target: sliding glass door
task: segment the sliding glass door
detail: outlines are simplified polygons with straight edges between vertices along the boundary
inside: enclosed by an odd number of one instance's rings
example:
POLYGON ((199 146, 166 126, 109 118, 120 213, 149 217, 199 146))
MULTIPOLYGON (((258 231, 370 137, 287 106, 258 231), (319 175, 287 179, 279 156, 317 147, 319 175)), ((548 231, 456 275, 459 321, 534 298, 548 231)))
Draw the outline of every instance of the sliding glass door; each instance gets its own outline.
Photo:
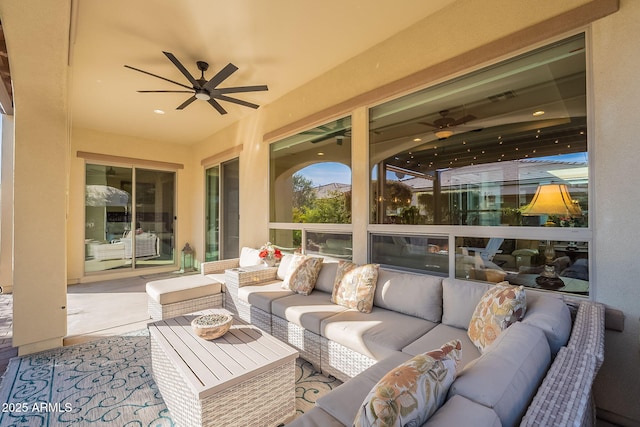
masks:
POLYGON ((235 159, 209 168, 205 172, 205 187, 206 192, 205 213, 206 221, 205 228, 206 232, 205 239, 205 260, 209 261, 235 257, 239 255, 239 160, 235 159))
POLYGON ((174 264, 175 172, 128 167, 86 164, 85 226, 85 272, 94 272, 121 269, 141 268, 174 264))

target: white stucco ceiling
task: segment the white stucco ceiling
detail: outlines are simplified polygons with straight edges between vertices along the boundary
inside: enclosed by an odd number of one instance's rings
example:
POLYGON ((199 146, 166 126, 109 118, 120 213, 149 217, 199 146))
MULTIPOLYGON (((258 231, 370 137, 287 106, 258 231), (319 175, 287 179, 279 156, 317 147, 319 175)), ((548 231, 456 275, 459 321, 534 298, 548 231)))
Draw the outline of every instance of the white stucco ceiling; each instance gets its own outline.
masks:
POLYGON ((174 80, 189 84, 162 52, 172 52, 195 77, 199 77, 195 62, 202 59, 211 65, 205 77, 210 78, 230 62, 240 68, 219 87, 257 85, 267 84, 270 91, 238 94, 238 98, 263 106, 444 7, 455 0, 404 0, 397 2, 382 0, 235 0, 231 1, 213 0, 84 0, 74 2, 75 12, 71 32, 71 103, 73 126, 176 143, 190 144, 204 139, 254 110, 221 101, 228 114, 222 116, 206 102, 197 101, 181 111, 174 109, 191 95, 178 93, 140 94, 137 90, 180 90, 180 86, 125 68, 125 64, 174 80), (156 108, 165 111, 164 115, 154 114, 156 108))

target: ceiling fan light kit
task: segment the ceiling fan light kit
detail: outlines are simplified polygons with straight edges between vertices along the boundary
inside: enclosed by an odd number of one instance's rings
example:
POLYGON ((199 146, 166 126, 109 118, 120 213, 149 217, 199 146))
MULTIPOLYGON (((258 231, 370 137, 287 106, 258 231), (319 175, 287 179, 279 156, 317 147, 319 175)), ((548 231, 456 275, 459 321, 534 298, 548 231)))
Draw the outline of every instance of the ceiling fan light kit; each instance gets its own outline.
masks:
POLYGON ((251 108, 257 109, 259 105, 228 96, 226 94, 261 91, 267 91, 268 87, 264 85, 219 88, 218 86, 239 68, 230 63, 208 80, 204 77, 204 73, 208 70, 209 66, 208 62, 200 61, 196 62, 197 67, 201 74, 200 79, 195 79, 173 54, 169 52, 163 52, 166 56, 187 79, 192 86, 187 85, 152 73, 127 65, 125 67, 160 79, 182 87, 188 90, 139 90, 138 93, 190 93, 193 95, 175 109, 182 110, 196 100, 202 100, 207 102, 221 114, 227 114, 227 112, 220 104, 217 100, 220 100, 251 108))

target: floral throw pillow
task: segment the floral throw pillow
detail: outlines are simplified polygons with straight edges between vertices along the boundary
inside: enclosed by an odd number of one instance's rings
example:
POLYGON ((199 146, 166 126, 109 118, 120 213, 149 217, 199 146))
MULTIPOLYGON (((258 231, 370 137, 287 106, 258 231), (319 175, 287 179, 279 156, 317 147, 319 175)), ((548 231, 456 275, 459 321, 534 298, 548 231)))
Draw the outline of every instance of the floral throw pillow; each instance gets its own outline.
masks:
POLYGON ((295 255, 289 266, 287 273, 283 281, 282 288, 291 290, 302 295, 308 295, 314 288, 323 262, 323 258, 317 257, 313 257, 302 255, 295 255))
POLYGON ((387 373, 371 390, 361 405, 354 421, 354 427, 381 427, 422 426, 445 401, 449 389, 456 377, 458 364, 461 357, 461 340, 453 340, 444 345, 439 349, 418 355, 387 373))
POLYGON ((372 311, 379 268, 379 264, 373 264, 359 265, 345 261, 340 261, 338 266, 332 294, 331 298, 331 302, 348 308, 352 308, 364 313, 369 313, 372 311))
POLYGON ((468 335, 470 339, 478 348, 482 352, 495 340, 500 333, 513 323, 523 318, 526 311, 526 294, 523 286, 513 286, 506 282, 503 282, 491 287, 483 296, 476 307, 468 328, 468 335))

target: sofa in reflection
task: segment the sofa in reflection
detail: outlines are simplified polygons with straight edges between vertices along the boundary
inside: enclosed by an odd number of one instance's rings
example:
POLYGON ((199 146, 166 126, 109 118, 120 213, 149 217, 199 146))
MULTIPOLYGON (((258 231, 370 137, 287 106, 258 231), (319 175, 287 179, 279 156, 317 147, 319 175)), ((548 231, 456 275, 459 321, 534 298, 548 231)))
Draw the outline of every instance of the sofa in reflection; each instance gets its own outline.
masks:
MULTIPOLYGON (((114 240, 110 243, 93 242, 89 244, 89 256, 95 260, 100 261, 119 259, 131 259, 133 255, 133 249, 131 232, 128 232, 124 237, 114 240)), ((143 232, 135 235, 135 254, 136 258, 147 258, 159 256, 159 237, 154 233, 143 232)))

